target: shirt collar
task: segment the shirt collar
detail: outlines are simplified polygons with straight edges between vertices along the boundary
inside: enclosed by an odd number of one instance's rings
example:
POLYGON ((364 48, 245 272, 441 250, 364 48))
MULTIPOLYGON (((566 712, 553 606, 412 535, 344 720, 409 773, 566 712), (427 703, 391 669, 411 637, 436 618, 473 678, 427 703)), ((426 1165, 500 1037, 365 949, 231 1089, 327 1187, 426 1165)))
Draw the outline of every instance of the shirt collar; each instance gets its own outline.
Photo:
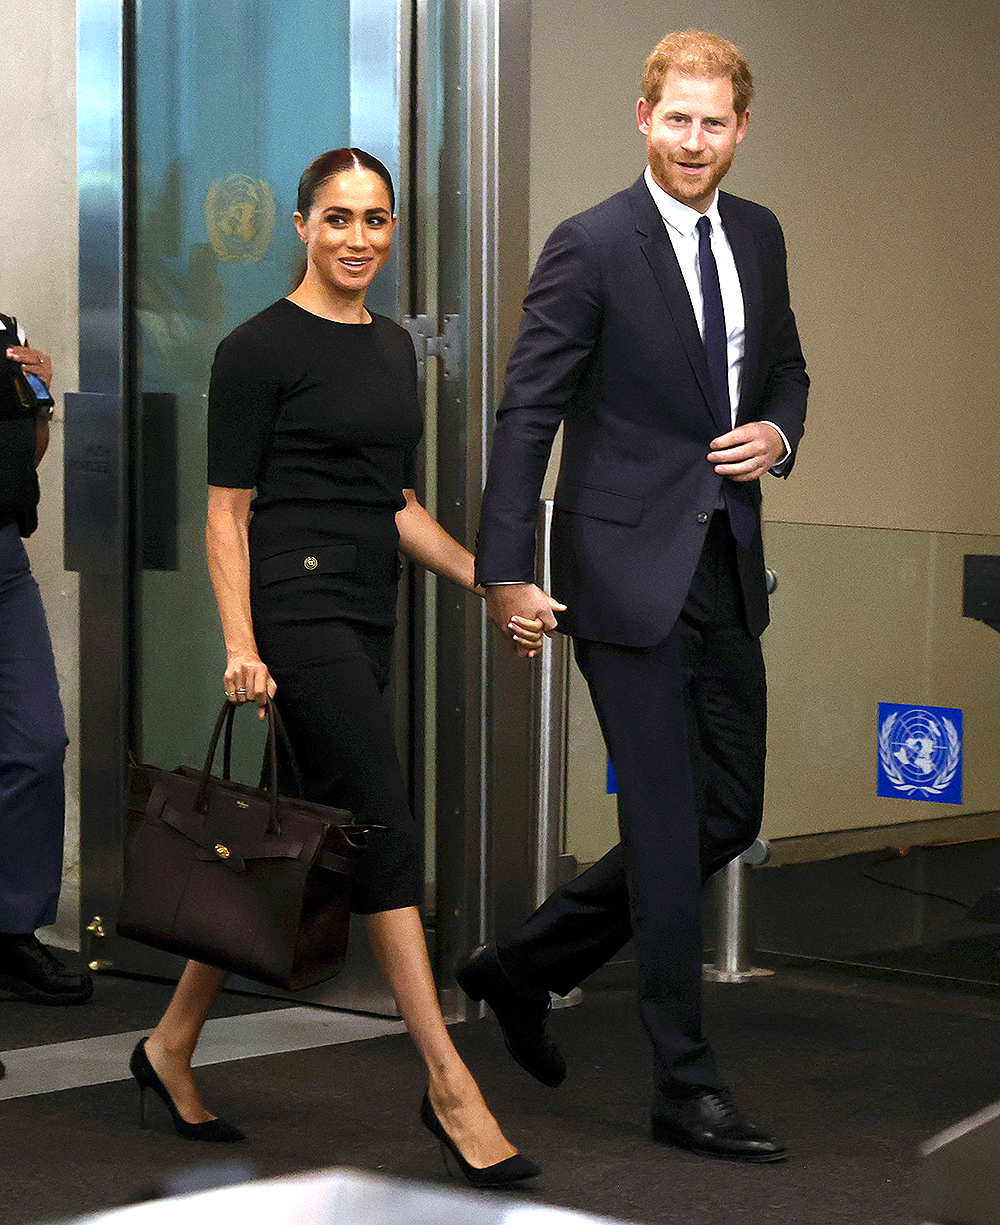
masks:
POLYGON ((644 173, 644 180, 663 221, 684 237, 690 237, 695 233, 698 220, 704 215, 710 218, 713 230, 722 226, 719 210, 717 190, 710 208, 703 214, 673 198, 657 184, 648 165, 644 173))

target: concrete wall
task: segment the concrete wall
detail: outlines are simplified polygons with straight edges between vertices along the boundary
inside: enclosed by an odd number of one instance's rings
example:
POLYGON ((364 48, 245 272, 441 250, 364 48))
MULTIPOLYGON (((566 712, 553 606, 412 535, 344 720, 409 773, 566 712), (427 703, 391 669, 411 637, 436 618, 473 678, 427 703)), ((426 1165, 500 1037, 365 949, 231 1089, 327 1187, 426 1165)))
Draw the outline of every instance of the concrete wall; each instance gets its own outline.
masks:
POLYGON ((0 111, 4 116, 4 170, 0 204, 0 310, 18 316, 31 343, 52 355, 55 409, 50 448, 39 470, 41 489, 40 526, 27 545, 48 615, 71 744, 67 759, 67 818, 65 880, 58 922, 48 939, 70 946, 76 945, 78 922, 79 779, 77 743, 78 679, 78 613, 76 576, 62 569, 62 393, 77 386, 78 328, 78 200, 76 162, 76 8, 72 0, 33 0, 27 5, 0 0, 0 23, 8 46, 16 46, 18 54, 7 54, 0 83, 0 111))
MULTIPOLYGON (((793 299, 814 386, 799 464, 789 482, 765 481, 767 557, 781 579, 765 644, 771 677, 770 764, 766 832, 777 838, 1000 808, 999 720, 994 696, 1000 673, 1000 635, 960 616, 962 554, 1000 552, 1000 513, 993 442, 1000 360, 995 342, 1000 256, 992 222, 1000 196, 1000 160, 994 140, 981 138, 983 109, 996 94, 1000 25, 993 0, 949 8, 931 0, 890 4, 853 0, 833 6, 789 0, 655 4, 640 0, 625 10, 587 0, 533 0, 531 212, 532 259, 555 223, 633 181, 644 165, 644 146, 633 116, 642 61, 663 32, 695 26, 721 32, 743 46, 758 81, 751 126, 725 186, 774 208, 786 229, 793 299), (876 725, 878 700, 964 707, 966 803, 959 807, 876 797, 876 725)), ((614 839, 614 804, 603 792, 603 751, 581 680, 573 676, 568 850, 590 860, 614 839)))

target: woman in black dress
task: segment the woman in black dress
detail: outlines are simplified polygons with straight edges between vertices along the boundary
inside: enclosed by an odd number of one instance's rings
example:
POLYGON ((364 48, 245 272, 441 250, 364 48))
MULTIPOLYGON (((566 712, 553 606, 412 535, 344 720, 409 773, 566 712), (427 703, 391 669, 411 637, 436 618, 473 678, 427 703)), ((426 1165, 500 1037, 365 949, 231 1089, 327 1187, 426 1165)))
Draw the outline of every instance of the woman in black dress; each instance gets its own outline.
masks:
MULTIPOLYGON (((366 290, 388 257, 396 219, 391 179, 383 164, 358 149, 340 149, 317 158, 301 176, 295 224, 308 253, 304 278, 295 290, 235 330, 218 346, 209 395, 208 561, 226 644, 225 689, 232 702, 258 702, 275 695, 310 799, 350 809, 358 820, 385 827, 372 834, 352 891, 352 910, 365 916, 366 930, 430 1076, 420 1118, 454 1154, 466 1178, 477 1185, 502 1185, 539 1172, 504 1137, 453 1045, 441 1016, 419 914, 422 858, 382 694, 387 683, 394 628, 399 549, 436 573, 474 591, 473 558, 416 502, 412 463, 422 429, 413 346, 404 328, 365 309, 366 290)), ((243 1134, 206 1111, 191 1075, 191 1059, 208 1011, 224 981, 225 972, 191 961, 157 1029, 137 1046, 130 1066, 138 1083, 163 1097, 179 1133, 194 1139, 239 1140, 243 1134)), ((514 647, 523 655, 533 655, 541 643, 541 622, 523 620, 508 627, 514 647)))

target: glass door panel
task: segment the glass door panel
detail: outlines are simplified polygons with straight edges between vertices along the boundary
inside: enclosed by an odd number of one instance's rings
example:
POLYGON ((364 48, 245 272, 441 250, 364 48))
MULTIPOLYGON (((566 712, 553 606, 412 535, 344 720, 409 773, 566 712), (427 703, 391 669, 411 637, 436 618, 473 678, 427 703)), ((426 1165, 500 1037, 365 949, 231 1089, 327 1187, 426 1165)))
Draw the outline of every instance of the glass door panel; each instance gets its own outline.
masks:
MULTIPOLYGON (((223 698, 224 647, 204 558, 207 386, 215 346, 232 328, 290 291, 304 252, 292 224, 299 173, 316 155, 330 148, 363 142, 396 173, 399 165, 399 14, 395 2, 359 5, 348 0, 286 0, 141 0, 136 27, 136 331, 142 401, 141 561, 138 666, 142 759, 167 766, 199 762, 223 698), (370 140, 377 114, 377 148, 370 140)), ((254 779, 260 762, 261 726, 249 716, 239 721, 234 769, 241 778, 254 779)), ((375 309, 398 318, 398 256, 381 274, 370 303, 375 309)), ((359 1006, 374 1007, 367 993, 359 1006)))

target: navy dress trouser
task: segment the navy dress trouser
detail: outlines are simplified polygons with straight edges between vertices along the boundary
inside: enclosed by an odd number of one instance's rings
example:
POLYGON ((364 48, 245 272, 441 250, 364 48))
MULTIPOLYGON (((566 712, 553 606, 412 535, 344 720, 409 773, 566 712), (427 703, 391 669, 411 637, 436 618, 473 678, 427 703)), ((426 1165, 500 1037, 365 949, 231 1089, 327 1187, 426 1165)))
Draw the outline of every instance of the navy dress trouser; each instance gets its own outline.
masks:
POLYGON ((64 759, 67 742, 50 637, 40 596, 16 523, 0 528, 0 933, 28 934, 55 920, 62 875, 64 813, 64 759))
POLYGON ((733 541, 726 516, 716 513, 680 619, 664 641, 648 650, 574 639, 576 657, 589 688, 617 778, 620 843, 582 875, 555 891, 531 917, 496 943, 504 966, 530 983, 566 994, 635 936, 641 1017, 654 1047, 657 1096, 675 1097, 699 1088, 723 1088, 701 1024, 702 945, 700 916, 702 883, 752 843, 761 827, 766 717, 765 675, 759 639, 747 631, 733 541))

